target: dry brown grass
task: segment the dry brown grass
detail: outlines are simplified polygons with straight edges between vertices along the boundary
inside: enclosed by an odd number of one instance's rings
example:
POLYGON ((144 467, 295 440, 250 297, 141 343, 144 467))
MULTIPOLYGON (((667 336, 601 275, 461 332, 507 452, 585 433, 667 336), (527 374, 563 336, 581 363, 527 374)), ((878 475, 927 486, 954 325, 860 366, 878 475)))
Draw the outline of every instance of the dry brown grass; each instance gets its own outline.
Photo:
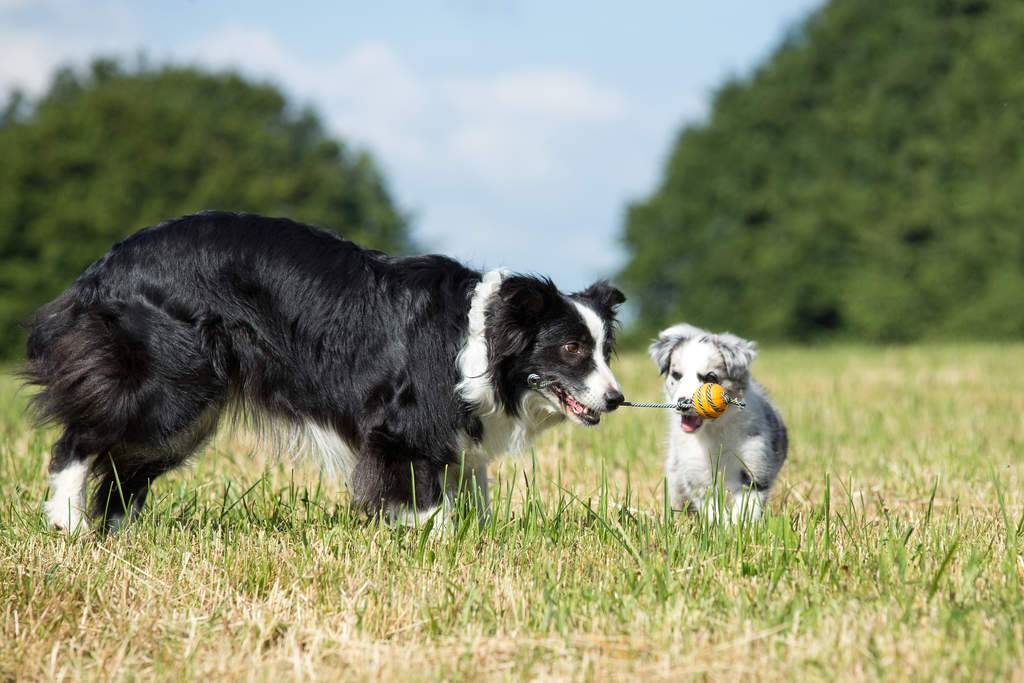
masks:
MULTIPOLYGON (((39 508, 45 493, 45 452, 53 435, 28 427, 11 379, 0 387, 0 680, 281 679, 602 679, 612 677, 670 680, 703 675, 716 679, 1019 678, 1024 650, 1024 560, 1021 555, 1024 346, 890 349, 777 350, 764 353, 755 373, 773 391, 791 428, 793 447, 768 520, 749 529, 711 528, 664 512, 660 463, 664 416, 654 411, 619 412, 595 430, 562 427, 538 442, 535 454, 493 467, 496 493, 493 522, 482 530, 470 522, 444 535, 374 526, 347 511, 344 494, 319 483, 314 471, 250 459, 245 437, 221 437, 190 470, 161 480, 150 510, 128 534, 72 541, 45 529, 39 508)), ((643 357, 626 355, 615 366, 630 396, 658 397, 658 379, 643 357)))

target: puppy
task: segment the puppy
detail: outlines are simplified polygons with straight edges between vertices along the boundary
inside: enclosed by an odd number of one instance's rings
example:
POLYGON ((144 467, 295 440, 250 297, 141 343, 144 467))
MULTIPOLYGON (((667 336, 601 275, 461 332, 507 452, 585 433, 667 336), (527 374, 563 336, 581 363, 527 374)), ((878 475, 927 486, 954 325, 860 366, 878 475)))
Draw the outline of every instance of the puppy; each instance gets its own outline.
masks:
POLYGON ((786 458, 788 445, 787 431, 779 414, 760 385, 750 377, 750 367, 757 354, 756 344, 731 334, 714 334, 688 324, 679 324, 664 330, 650 346, 649 353, 663 376, 666 397, 672 402, 691 397, 698 386, 707 382, 720 384, 731 394, 746 401, 746 408, 730 407, 723 416, 713 420, 702 419, 692 408, 671 414, 666 465, 670 502, 673 507, 706 514, 709 519, 754 520, 759 518, 773 484, 786 458), (721 495, 716 495, 715 486, 720 485, 728 495, 731 511, 720 510, 721 495))
POLYGON ((566 419, 588 427, 622 403, 623 396, 608 364, 614 341, 615 311, 625 296, 603 281, 573 295, 560 292, 550 280, 498 271, 479 272, 442 256, 393 257, 361 247, 334 234, 289 220, 246 214, 209 212, 175 219, 141 231, 116 245, 34 318, 28 343, 27 380, 43 388, 33 399, 38 417, 63 429, 50 460, 51 497, 44 507, 51 525, 73 532, 91 515, 113 530, 141 509, 154 479, 184 463, 213 433, 225 415, 239 414, 276 435, 274 442, 311 452, 322 466, 341 475, 357 505, 395 521, 412 521, 446 505, 463 478, 475 481, 486 508, 487 465, 497 454, 522 451, 539 432, 566 419), (91 505, 87 505, 87 482, 96 481, 91 505))

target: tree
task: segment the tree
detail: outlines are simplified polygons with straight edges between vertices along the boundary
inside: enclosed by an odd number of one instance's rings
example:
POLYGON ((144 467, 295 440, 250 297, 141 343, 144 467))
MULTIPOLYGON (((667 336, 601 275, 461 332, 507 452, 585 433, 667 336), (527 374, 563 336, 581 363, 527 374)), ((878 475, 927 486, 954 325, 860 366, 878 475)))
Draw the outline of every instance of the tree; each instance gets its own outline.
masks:
POLYGON ((21 353, 22 334, 18 326, 38 305, 55 296, 113 243, 140 228, 168 218, 205 209, 240 210, 286 216, 329 228, 365 245, 398 252, 410 248, 407 222, 393 201, 372 159, 327 135, 313 111, 296 111, 273 86, 249 82, 234 73, 206 73, 193 68, 139 66, 129 71, 111 60, 96 60, 84 74, 65 67, 56 74, 49 89, 38 101, 27 104, 19 93, 12 95, 0 118, 0 336, 0 355, 21 353))
POLYGON ((989 0, 927 0, 905 3, 876 0, 834 0, 805 21, 752 76, 728 83, 716 94, 709 120, 681 131, 658 188, 650 197, 629 207, 623 238, 631 257, 620 278, 638 307, 638 332, 648 336, 662 324, 683 319, 770 340, 808 340, 841 337, 887 342, 941 337, 1009 339, 1024 336, 1024 128, 1024 80, 1019 69, 1024 60, 1024 4, 989 0))

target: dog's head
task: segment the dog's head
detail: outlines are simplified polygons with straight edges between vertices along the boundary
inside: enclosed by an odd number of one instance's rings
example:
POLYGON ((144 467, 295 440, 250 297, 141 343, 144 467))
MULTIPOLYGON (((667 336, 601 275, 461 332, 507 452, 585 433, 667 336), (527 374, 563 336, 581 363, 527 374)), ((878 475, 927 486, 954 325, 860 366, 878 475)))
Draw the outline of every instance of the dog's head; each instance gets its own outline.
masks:
MULTIPOLYGON (((650 354, 665 379, 664 387, 667 398, 672 402, 691 397, 698 386, 706 382, 721 384, 729 393, 737 397, 743 396, 750 382, 750 367, 757 354, 757 348, 754 343, 729 333, 715 334, 688 324, 680 324, 664 329, 649 348, 650 354)), ((682 413, 681 428, 688 433, 696 432, 702 425, 703 420, 690 408, 682 413)))
POLYGON ((516 414, 528 391, 543 397, 546 409, 558 412, 576 423, 589 426, 599 423, 601 414, 616 409, 624 400, 620 388, 608 365, 613 350, 617 307, 626 300, 620 291, 603 280, 580 292, 566 295, 560 292, 549 279, 516 275, 505 278, 487 312, 488 365, 496 393, 507 411, 516 414), (531 386, 529 377, 536 374, 537 382, 531 386))

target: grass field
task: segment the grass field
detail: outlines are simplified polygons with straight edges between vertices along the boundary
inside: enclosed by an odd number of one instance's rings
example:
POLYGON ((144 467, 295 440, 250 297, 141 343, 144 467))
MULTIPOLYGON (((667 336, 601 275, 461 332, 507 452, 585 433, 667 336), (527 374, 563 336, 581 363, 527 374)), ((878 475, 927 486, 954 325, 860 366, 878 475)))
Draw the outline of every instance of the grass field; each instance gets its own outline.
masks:
MULTIPOLYGON (((45 494, 46 453, 54 434, 29 427, 13 378, 0 382, 0 680, 280 679, 598 679, 628 677, 656 680, 703 676, 715 679, 1018 679, 1024 678, 1024 345, 898 349, 768 350, 754 367, 789 421, 792 447, 767 519, 749 528, 710 527, 665 511, 661 470, 662 412, 622 409, 593 430, 564 426, 546 435, 531 454, 492 466, 494 516, 484 529, 469 521, 446 534, 371 525, 346 509, 346 496, 310 469, 253 458, 245 436, 220 436, 191 468, 160 481, 145 515, 127 534, 70 540, 45 528, 40 510, 45 494)), ((644 356, 626 355, 613 365, 629 398, 659 397, 658 380, 644 356)))

